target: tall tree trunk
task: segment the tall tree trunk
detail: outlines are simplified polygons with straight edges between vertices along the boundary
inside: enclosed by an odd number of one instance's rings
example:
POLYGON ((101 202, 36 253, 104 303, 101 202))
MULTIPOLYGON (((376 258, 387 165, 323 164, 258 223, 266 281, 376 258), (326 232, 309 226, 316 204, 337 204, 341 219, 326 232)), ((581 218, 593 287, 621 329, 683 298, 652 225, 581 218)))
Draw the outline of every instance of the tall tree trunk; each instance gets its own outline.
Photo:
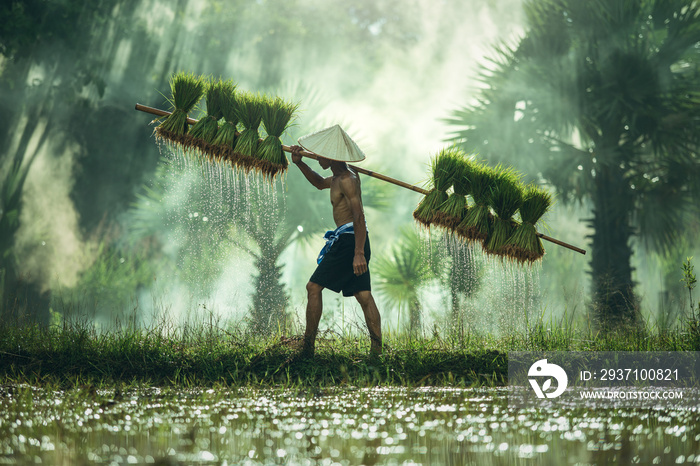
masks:
POLYGON ((252 297, 250 330, 255 334, 260 335, 268 334, 286 326, 288 297, 282 279, 282 266, 275 265, 280 255, 274 249, 261 247, 261 252, 255 262, 255 266, 258 271, 258 275, 254 277, 255 292, 252 297))
POLYGON ((602 330, 610 330, 637 323, 637 302, 634 295, 631 262, 632 250, 629 243, 633 233, 630 223, 630 218, 634 205, 633 193, 628 183, 623 177, 623 172, 614 164, 602 164, 596 168, 593 217, 591 221, 593 232, 591 269, 593 290, 593 312, 602 330))
POLYGON ((421 320, 421 312, 422 314, 420 303, 416 296, 409 304, 409 333, 414 336, 418 336, 421 332, 422 323, 421 320))

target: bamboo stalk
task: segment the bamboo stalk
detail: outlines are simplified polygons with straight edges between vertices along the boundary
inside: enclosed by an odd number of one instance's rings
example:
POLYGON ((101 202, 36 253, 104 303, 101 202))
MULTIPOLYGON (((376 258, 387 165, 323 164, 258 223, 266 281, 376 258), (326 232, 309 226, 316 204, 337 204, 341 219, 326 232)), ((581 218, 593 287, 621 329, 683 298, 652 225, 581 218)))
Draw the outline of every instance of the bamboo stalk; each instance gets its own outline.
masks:
MULTIPOLYGON (((428 191, 419 187, 387 176, 376 172, 352 165, 348 164, 349 167, 359 173, 388 182, 407 189, 426 195, 428 191)), ((542 239, 566 248, 584 255, 586 254, 586 250, 580 248, 537 232, 536 235, 542 239)), ((136 110, 159 116, 165 116, 170 115, 170 112, 136 103, 135 108, 136 110)), ((317 160, 320 157, 315 153, 303 150, 300 155, 317 160)), ((282 145, 282 149, 286 152, 291 153, 291 147, 286 145, 282 145)), ((187 122, 192 125, 198 121, 188 117, 187 122)))

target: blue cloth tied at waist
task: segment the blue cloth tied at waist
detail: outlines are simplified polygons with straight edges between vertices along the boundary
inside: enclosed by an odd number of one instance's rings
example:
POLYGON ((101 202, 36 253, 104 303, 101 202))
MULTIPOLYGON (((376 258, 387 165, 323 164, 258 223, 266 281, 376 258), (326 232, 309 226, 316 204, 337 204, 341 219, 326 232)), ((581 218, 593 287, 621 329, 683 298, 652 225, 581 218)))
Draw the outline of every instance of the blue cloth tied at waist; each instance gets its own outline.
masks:
POLYGON ((354 234, 353 222, 350 222, 340 226, 336 229, 327 231, 324 236, 324 239, 326 239, 326 243, 320 252, 317 260, 317 264, 320 264, 324 257, 330 249, 335 242, 337 241, 341 234, 354 234))

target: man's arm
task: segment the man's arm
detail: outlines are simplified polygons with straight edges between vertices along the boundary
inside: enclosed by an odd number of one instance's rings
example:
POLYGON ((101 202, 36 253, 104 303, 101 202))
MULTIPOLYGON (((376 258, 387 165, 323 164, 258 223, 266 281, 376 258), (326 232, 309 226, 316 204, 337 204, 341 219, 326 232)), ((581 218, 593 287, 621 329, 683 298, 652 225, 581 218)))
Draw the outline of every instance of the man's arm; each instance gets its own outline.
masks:
POLYGON ((331 177, 325 178, 317 173, 309 167, 306 163, 302 161, 302 156, 300 155, 301 147, 297 145, 291 146, 292 161, 300 170, 311 184, 320 190, 330 188, 331 182, 331 177))
POLYGON ((356 178, 349 176, 343 176, 340 181, 340 187, 349 204, 353 218, 353 225, 355 240, 355 248, 353 262, 353 268, 355 275, 360 275, 368 271, 368 267, 364 252, 367 233, 365 218, 361 198, 359 182, 356 178))

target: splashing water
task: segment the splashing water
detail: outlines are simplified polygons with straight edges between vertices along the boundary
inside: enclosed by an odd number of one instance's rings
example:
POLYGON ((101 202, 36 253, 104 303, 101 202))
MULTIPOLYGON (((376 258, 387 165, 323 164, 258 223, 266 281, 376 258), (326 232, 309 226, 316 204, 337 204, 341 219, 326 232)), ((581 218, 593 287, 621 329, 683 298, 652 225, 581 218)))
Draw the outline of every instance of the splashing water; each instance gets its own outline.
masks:
POLYGON ((174 303, 174 313, 179 316, 188 315, 196 308, 203 307, 209 310, 222 304, 227 314, 236 313, 246 317, 251 295, 255 292, 250 281, 255 269, 250 252, 257 254, 259 242, 254 240, 261 237, 269 243, 273 241, 277 227, 284 218, 286 207, 283 196, 277 196, 277 190, 283 187, 283 180, 272 182, 262 180, 254 173, 245 173, 169 144, 164 143, 166 167, 162 181, 162 195, 159 204, 163 253, 170 257, 175 267, 162 272, 169 288, 167 301, 174 303))
POLYGON ((451 234, 442 234, 436 242, 429 233, 422 237, 422 254, 430 261, 430 265, 439 268, 451 267, 449 281, 442 289, 444 301, 452 303, 443 307, 442 316, 448 328, 457 331, 461 337, 466 332, 501 334, 511 334, 515 332, 524 332, 526 328, 541 311, 540 271, 541 267, 540 263, 523 265, 512 261, 484 253, 482 248, 477 244, 465 242, 451 234), (449 262, 441 259, 441 253, 449 256, 449 262), (453 296, 456 291, 459 296, 453 296))

